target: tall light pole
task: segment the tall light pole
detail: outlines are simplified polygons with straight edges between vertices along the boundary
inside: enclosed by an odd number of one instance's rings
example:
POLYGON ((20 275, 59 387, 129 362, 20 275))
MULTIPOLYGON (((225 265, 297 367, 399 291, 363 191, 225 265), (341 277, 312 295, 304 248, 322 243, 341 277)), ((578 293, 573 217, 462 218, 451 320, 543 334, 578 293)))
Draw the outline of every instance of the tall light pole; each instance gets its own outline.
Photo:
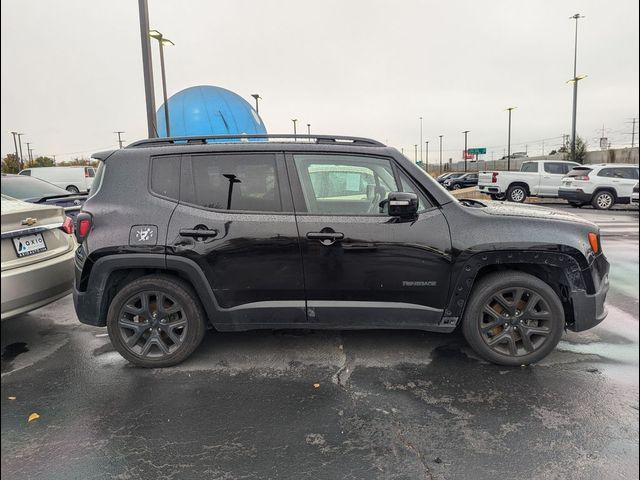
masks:
POLYGON ((164 37, 162 33, 156 30, 150 30, 148 35, 152 38, 158 40, 159 45, 161 69, 161 74, 163 91, 164 111, 166 129, 166 136, 171 137, 169 121, 169 111, 167 91, 165 67, 164 56, 164 46, 174 46, 175 44, 170 40, 164 37))
POLYGON ((418 144, 414 144, 414 162, 417 163, 418 161, 418 144))
POLYGON ((297 123, 298 119, 292 119, 293 124, 294 138, 295 136, 294 141, 297 141, 297 123))
POLYGON ((157 137, 156 123, 155 118, 155 107, 154 88, 151 51, 149 37, 149 25, 147 0, 138 0, 139 12, 139 17, 141 40, 143 67, 144 85, 145 89, 146 107, 148 130, 148 137, 153 138, 157 137))
POLYGON ((439 135, 439 173, 442 174, 442 141, 443 135, 439 135))
POLYGON ((419 117, 420 123, 420 159, 421 163, 423 159, 423 152, 422 148, 423 140, 423 117, 419 117))
MULTIPOLYGON (((307 123, 307 133, 310 137, 311 133, 311 129, 310 131, 311 124, 309 123, 307 123)), ((311 138, 309 138, 309 142, 311 142, 311 138)))
POLYGON ((24 166, 22 149, 21 137, 22 135, 23 137, 24 133, 17 133, 19 149, 19 159, 21 167, 21 170, 24 166))
POLYGON ((508 112, 508 136, 507 157, 507 161, 508 163, 507 168, 508 172, 510 170, 511 154, 511 120, 512 110, 513 110, 518 107, 509 107, 506 109, 508 112))
POLYGON ((467 170, 467 136, 470 131, 467 130, 462 132, 464 135, 465 140, 464 143, 464 151, 463 155, 464 165, 464 171, 466 174, 467 170))
POLYGON ((27 147, 27 153, 29 161, 32 161, 31 151, 30 145, 32 145, 32 143, 30 142, 25 142, 27 147))
POLYGON ((12 134, 13 138, 14 145, 15 151, 15 157, 18 162, 20 166, 21 169, 22 167, 22 163, 21 165, 20 160, 18 154, 18 149, 16 137, 18 134, 18 132, 13 131, 9 132, 12 134))
POLYGON ((426 141, 425 144, 426 151, 425 166, 425 170, 428 171, 429 161, 429 141, 426 141))
POLYGON ((251 95, 255 100, 255 109, 257 114, 259 114, 259 102, 258 102, 261 98, 259 94, 255 93, 257 94, 251 94, 251 95))
POLYGON ((127 132, 121 131, 116 131, 113 133, 117 134, 118 138, 119 148, 122 149, 123 147, 123 139, 122 141, 121 135, 127 132))
POLYGON ((577 74, 577 49, 578 27, 578 20, 585 17, 577 13, 569 18, 575 20, 575 29, 574 52, 574 59, 573 78, 566 83, 573 83, 573 100, 571 146, 571 159, 575 160, 576 131, 577 101, 578 82, 586 77, 586 75, 578 77, 577 74))

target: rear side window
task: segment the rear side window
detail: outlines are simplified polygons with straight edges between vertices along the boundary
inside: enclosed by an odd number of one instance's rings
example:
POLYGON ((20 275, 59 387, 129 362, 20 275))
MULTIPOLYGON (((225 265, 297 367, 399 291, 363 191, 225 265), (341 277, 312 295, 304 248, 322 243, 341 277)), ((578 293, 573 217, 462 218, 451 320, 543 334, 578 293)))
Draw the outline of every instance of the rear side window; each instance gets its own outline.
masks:
POLYGON ((191 203, 207 208, 222 210, 259 212, 282 212, 282 206, 277 176, 276 159, 275 154, 262 153, 258 154, 229 154, 197 155, 191 157, 192 180, 192 191, 185 200, 191 203))
POLYGON ((22 170, 20 173, 19 171, 19 175, 30 176, 31 176, 31 170, 27 169, 28 170, 22 170))
POLYGON ((577 168, 573 168, 568 174, 569 177, 573 177, 588 176, 592 169, 588 168, 584 168, 578 167, 577 168))
POLYGON ((521 168, 521 172, 538 172, 538 167, 536 163, 532 162, 528 162, 523 164, 521 168))
POLYGON ((562 163, 556 162, 548 162, 544 164, 544 172, 552 174, 560 174, 565 175, 569 170, 569 164, 562 163))
POLYGON ((179 199, 180 169, 180 157, 176 156, 164 156, 152 158, 151 173, 151 191, 162 196, 177 200, 179 199))

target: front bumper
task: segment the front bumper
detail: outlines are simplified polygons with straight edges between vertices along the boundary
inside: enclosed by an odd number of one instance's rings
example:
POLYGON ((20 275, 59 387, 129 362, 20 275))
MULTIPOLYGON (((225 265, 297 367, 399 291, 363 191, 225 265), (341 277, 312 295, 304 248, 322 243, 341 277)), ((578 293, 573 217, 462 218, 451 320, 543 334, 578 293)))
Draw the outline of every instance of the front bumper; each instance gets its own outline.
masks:
POLYGON ((3 271, 1 275, 2 288, 1 315, 2 320, 17 316, 46 305, 66 295, 71 292, 74 275, 74 249, 66 253, 35 264, 3 271))
POLYGON ((589 294, 583 290, 571 292, 570 298, 573 307, 574 321, 567 325, 570 330, 578 332, 590 329, 602 322, 606 317, 608 313, 605 304, 606 296, 609 290, 609 264, 605 257, 601 253, 588 269, 593 281, 595 288, 595 293, 589 294))
POLYGON ((564 189, 560 188, 558 194, 559 198, 572 202, 586 203, 590 203, 592 199, 592 195, 586 193, 581 190, 574 189, 568 190, 570 189, 564 189))

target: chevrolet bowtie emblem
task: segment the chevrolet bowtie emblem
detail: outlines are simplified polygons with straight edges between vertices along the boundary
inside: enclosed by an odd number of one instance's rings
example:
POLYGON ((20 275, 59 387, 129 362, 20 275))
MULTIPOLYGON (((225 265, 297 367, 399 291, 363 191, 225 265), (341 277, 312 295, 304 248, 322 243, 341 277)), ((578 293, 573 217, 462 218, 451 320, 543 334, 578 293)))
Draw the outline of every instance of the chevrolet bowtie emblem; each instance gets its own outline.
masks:
POLYGON ((38 221, 36 220, 38 219, 29 217, 21 221, 22 225, 26 225, 29 226, 33 225, 38 221))

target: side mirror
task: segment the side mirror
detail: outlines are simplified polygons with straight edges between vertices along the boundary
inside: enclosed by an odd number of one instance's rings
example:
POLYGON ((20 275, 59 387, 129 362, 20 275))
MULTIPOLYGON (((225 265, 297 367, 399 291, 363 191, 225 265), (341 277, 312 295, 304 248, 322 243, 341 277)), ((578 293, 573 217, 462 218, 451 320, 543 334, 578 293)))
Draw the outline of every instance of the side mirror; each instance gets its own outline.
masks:
POLYGON ((416 216, 419 208, 419 201, 417 195, 413 193, 403 192, 392 192, 388 194, 388 212, 389 216, 404 217, 412 217, 416 216))

